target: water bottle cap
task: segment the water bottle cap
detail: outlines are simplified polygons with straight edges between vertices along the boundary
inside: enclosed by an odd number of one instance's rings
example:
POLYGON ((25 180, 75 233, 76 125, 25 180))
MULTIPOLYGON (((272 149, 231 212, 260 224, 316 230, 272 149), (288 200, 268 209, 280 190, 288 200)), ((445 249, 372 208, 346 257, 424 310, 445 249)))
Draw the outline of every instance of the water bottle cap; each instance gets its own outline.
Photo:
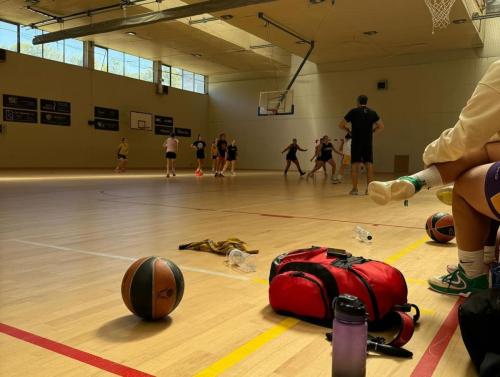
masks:
POLYGON ((334 300, 332 305, 334 310, 335 317, 339 316, 343 317, 345 315, 350 316, 361 317, 364 319, 366 315, 366 311, 364 303, 355 296, 347 294, 343 294, 345 295, 341 295, 334 300))

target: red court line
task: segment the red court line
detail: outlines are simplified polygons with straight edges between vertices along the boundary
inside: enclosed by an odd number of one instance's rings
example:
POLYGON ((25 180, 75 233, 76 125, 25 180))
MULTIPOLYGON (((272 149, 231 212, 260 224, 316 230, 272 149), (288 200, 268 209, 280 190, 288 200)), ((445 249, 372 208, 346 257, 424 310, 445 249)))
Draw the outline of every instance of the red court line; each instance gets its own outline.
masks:
POLYGON ((102 370, 124 377, 154 377, 154 376, 106 359, 99 357, 60 343, 47 339, 26 331, 1 323, 0 324, 0 332, 13 337, 68 357, 93 366, 102 370))
POLYGON ((449 344, 450 341, 458 326, 458 307, 464 302, 464 298, 460 298, 455 303, 433 339, 422 356, 419 362, 412 373, 410 377, 430 377, 432 376, 449 344))
POLYGON ((377 223, 345 220, 324 218, 301 216, 284 215, 264 213, 233 210, 221 210, 221 212, 243 214, 256 215, 260 216, 282 218, 299 219, 321 221, 336 222, 354 224, 359 224, 375 226, 381 226, 401 228, 412 229, 417 229, 421 231, 422 227, 409 226, 392 224, 377 223))

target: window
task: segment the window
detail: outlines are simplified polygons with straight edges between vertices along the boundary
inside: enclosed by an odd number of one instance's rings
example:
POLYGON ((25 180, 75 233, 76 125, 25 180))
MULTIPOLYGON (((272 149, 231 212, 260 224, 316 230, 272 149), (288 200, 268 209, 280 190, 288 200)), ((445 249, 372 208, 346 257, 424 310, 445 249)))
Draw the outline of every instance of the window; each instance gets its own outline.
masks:
POLYGON ((60 41, 48 43, 44 44, 42 50, 42 55, 44 58, 56 61, 63 62, 64 60, 64 40, 60 40, 60 41))
POLYGON ((139 78, 139 57, 133 55, 125 54, 125 76, 132 78, 140 79, 139 78))
POLYGON ((43 50, 42 45, 32 45, 32 41, 35 36, 42 34, 42 31, 37 29, 33 29, 26 27, 20 27, 20 52, 26 54, 39 57, 43 57, 43 50))
POLYGON ((183 85, 182 84, 182 69, 173 67, 171 69, 171 86, 175 88, 182 89, 183 85))
POLYGON ((83 42, 75 39, 68 39, 63 42, 65 43, 64 48, 64 62, 70 64, 81 66, 83 66, 83 42))
POLYGON ((8 22, 0 21, 0 48, 8 50, 17 52, 18 48, 18 25, 8 22))
POLYGON ((153 61, 148 59, 140 58, 140 79, 145 81, 152 82, 153 82, 153 61))
POLYGON ((197 74, 195 74, 194 77, 195 81, 194 82, 194 90, 196 93, 205 94, 206 92, 205 80, 206 80, 205 76, 197 74))
POLYGON ((166 65, 162 65, 162 85, 170 86, 171 85, 170 78, 170 73, 171 67, 166 65))
POLYGON ((124 75, 124 58, 125 54, 122 52, 117 51, 112 49, 108 49, 108 72, 111 73, 119 75, 124 75))
POLYGON ((108 50, 105 48, 100 47, 95 45, 94 50, 94 69, 96 70, 103 71, 107 72, 108 68, 108 50))
POLYGON ((194 74, 191 72, 184 70, 183 71, 183 89, 189 91, 194 91, 194 74))

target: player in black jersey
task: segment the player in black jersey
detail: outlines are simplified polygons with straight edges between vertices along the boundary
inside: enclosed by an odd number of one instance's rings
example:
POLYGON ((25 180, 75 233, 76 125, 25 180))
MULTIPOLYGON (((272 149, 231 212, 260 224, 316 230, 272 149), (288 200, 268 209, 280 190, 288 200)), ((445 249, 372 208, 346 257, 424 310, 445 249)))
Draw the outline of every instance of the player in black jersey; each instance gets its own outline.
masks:
POLYGON ((216 146, 217 148, 217 160, 215 172, 215 177, 224 177, 223 172, 226 160, 226 153, 228 144, 226 140, 226 136, 225 133, 221 133, 218 138, 216 146))
POLYGON ((196 157, 198 164, 198 166, 195 172, 196 177, 197 176, 202 176, 203 172, 202 168, 205 158, 205 153, 206 143, 202 140, 201 135, 198 135, 197 140, 193 142, 194 143, 190 146, 196 151, 196 157))
POLYGON ((351 171, 353 188, 350 193, 352 195, 358 195, 358 177, 360 164, 364 164, 367 170, 367 185, 373 180, 373 134, 384 130, 384 125, 377 113, 373 110, 367 107, 368 97, 364 95, 360 95, 357 100, 358 106, 350 111, 339 124, 340 128, 351 132, 352 137, 351 148, 351 171), (350 130, 347 123, 352 125, 350 130))
POLYGON ((282 154, 286 152, 287 152, 286 159, 287 162, 286 167, 284 173, 286 176, 292 162, 296 165, 298 170, 300 174, 300 176, 302 176, 307 173, 301 170, 300 164, 297 157, 297 151, 307 151, 307 149, 303 149, 297 144, 297 140, 298 139, 294 138, 291 144, 285 148, 282 152, 282 154))
POLYGON ((231 166, 231 173, 234 177, 235 173, 236 163, 237 157, 237 153, 238 149, 236 145, 236 140, 233 140, 231 144, 227 147, 226 154, 226 162, 223 170, 222 175, 223 176, 228 167, 231 166))

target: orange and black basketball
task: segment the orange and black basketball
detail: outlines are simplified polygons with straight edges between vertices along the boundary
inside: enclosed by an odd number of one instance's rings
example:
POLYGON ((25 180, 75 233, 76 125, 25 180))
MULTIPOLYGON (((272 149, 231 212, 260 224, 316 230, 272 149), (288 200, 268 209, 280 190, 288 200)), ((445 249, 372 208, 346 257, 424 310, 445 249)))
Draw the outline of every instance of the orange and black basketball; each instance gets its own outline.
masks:
POLYGON ((123 300, 128 309, 135 314, 147 320, 154 320, 162 318, 166 316, 176 308, 182 299, 184 290, 184 282, 183 275, 178 266, 168 259, 157 257, 145 257, 139 259, 132 264, 124 275, 122 282, 121 291, 123 300))
POLYGON ((445 243, 451 241, 455 237, 455 233, 453 217, 447 213, 439 212, 428 218, 425 228, 428 235, 435 241, 439 243, 445 243))

